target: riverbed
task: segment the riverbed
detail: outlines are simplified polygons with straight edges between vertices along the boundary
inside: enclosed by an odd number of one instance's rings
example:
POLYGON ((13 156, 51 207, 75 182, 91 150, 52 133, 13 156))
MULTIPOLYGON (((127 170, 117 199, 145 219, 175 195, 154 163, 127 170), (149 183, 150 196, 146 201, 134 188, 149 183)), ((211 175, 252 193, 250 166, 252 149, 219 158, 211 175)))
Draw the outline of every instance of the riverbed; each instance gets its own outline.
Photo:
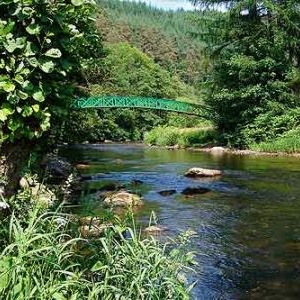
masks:
POLYGON ((191 249, 195 251, 198 264, 190 280, 198 281, 193 290, 193 299, 299 299, 300 295, 300 157, 273 157, 245 156, 229 154, 215 156, 210 153, 205 153, 181 150, 153 149, 142 145, 124 144, 109 144, 105 145, 80 145, 61 149, 61 155, 74 163, 86 164, 89 166, 81 170, 82 174, 88 176, 86 183, 91 190, 95 191, 107 183, 128 184, 132 182, 142 182, 131 188, 143 196, 145 203, 144 207, 135 213, 140 227, 147 226, 151 211, 155 211, 159 224, 168 227, 168 235, 175 236, 187 230, 194 230, 198 235, 192 239, 191 249), (212 180, 197 180, 184 177, 184 173, 191 167, 199 167, 223 170, 223 176, 212 180), (187 187, 198 187, 209 188, 210 192, 188 198, 180 193, 187 187), (164 190, 176 190, 175 195, 163 196, 157 192, 164 190))

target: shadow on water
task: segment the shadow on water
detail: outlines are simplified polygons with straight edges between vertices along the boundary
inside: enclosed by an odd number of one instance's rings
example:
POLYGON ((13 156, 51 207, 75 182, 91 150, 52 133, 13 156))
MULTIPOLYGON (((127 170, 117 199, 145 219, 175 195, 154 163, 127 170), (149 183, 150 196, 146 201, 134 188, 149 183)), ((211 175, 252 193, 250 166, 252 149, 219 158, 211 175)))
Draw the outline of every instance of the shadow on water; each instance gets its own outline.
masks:
POLYGON ((300 295, 300 188, 300 159, 288 157, 252 157, 232 155, 214 156, 206 153, 147 148, 140 145, 86 145, 61 149, 61 153, 74 163, 83 162, 91 166, 81 171, 86 175, 95 175, 85 183, 93 189, 100 188, 104 181, 127 184, 133 180, 139 180, 144 182, 133 190, 142 194, 146 204, 142 211, 137 212, 137 218, 141 224, 148 224, 150 214, 153 209, 159 219, 160 224, 168 227, 170 236, 189 229, 196 231, 198 235, 193 241, 192 247, 196 251, 199 264, 192 279, 198 280, 193 292, 194 299, 298 299, 300 295), (195 180, 184 177, 184 171, 193 166, 221 169, 225 172, 222 177, 215 180, 195 180), (211 192, 188 198, 180 193, 187 187, 196 187, 209 188, 211 192), (157 193, 163 190, 176 190, 177 193, 164 197, 157 193))

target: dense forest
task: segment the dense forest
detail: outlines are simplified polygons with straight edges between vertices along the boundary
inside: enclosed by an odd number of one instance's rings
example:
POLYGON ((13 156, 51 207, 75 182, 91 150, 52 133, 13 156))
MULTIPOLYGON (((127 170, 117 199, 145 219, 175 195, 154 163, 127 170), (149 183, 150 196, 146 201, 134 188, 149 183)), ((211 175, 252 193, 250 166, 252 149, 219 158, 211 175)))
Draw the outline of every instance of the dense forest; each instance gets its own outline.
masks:
MULTIPOLYGON (((201 87, 204 75, 209 67, 209 59, 205 56, 203 43, 197 33, 197 24, 195 20, 199 18, 196 13, 181 11, 164 11, 152 8, 142 3, 98 0, 99 12, 96 22, 98 28, 102 36, 106 52, 106 56, 99 65, 85 72, 85 78, 89 88, 88 93, 95 95, 129 95, 175 99, 197 103, 202 102, 201 87)), ((136 140, 142 140, 144 133, 157 125, 176 125, 182 127, 190 127, 202 122, 193 117, 188 119, 177 114, 142 110, 120 109, 107 109, 102 111, 72 112, 72 119, 66 126, 67 130, 64 139, 70 142, 80 142, 85 141, 98 142, 106 139, 115 141, 136 140), (81 129, 76 126, 77 122, 82 124, 81 129)))

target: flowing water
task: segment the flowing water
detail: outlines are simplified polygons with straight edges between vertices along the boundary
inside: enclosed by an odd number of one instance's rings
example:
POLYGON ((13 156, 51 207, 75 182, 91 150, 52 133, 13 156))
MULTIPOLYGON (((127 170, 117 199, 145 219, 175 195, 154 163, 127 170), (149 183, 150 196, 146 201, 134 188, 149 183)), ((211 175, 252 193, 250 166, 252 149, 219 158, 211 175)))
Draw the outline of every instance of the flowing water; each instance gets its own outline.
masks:
POLYGON ((93 175, 87 183, 91 189, 97 189, 107 182, 117 182, 121 184, 127 184, 134 180, 139 180, 143 183, 134 187, 136 191, 142 194, 146 204, 137 215, 140 224, 147 224, 151 211, 155 211, 160 224, 169 227, 168 234, 172 236, 190 229, 198 234, 192 241, 192 246, 199 264, 196 268, 196 272, 191 278, 198 281, 193 291, 193 299, 300 299, 300 159, 289 157, 253 157, 233 155, 213 156, 208 153, 148 148, 140 145, 113 145, 86 145, 62 149, 62 154, 74 163, 83 162, 90 164, 90 168, 84 169, 84 175, 93 175), (223 170, 224 175, 214 180, 196 180, 184 177, 185 171, 194 166, 223 170), (187 198, 179 193, 187 187, 208 187, 212 192, 187 198), (159 195, 158 191, 175 189, 178 193, 165 197, 159 195))

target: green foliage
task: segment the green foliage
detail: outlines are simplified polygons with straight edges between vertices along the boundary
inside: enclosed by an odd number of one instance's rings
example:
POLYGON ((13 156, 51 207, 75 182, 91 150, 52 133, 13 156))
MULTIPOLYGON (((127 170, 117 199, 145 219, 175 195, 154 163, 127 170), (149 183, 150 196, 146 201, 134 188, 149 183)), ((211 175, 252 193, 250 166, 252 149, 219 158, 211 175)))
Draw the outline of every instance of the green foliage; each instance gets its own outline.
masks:
POLYGON ((228 4, 229 11, 218 15, 213 25, 217 36, 212 42, 209 49, 214 61, 213 68, 206 84, 207 93, 206 102, 213 108, 217 115, 216 123, 224 143, 228 143, 233 146, 245 147, 255 140, 269 139, 291 128, 295 122, 287 116, 283 116, 282 111, 292 110, 299 107, 299 96, 297 84, 299 80, 299 44, 300 40, 299 29, 299 11, 296 7, 298 1, 260 1, 229 1, 210 0, 206 1, 196 1, 205 5, 222 4, 228 4), (276 117, 277 110, 281 111, 280 115, 276 117), (260 138, 254 137, 256 133, 257 137, 262 134, 260 138), (270 123, 266 122, 270 119, 270 123))
POLYGON ((288 131, 283 134, 276 137, 275 139, 263 142, 250 145, 250 149, 258 151, 269 152, 281 152, 292 153, 299 152, 300 150, 300 129, 298 128, 297 128, 292 130, 288 131))
POLYGON ((167 146, 172 146, 177 145, 181 147, 202 146, 209 144, 213 144, 216 137, 215 131, 210 127, 194 128, 186 129, 173 127, 159 126, 150 131, 145 134, 144 139, 145 143, 150 145, 167 146))
POLYGON ((208 65, 208 60, 204 53, 203 41, 198 34, 198 28, 194 20, 198 15, 194 12, 186 12, 182 10, 176 11, 166 11, 157 9, 141 2, 137 3, 135 2, 112 0, 99 0, 98 2, 103 10, 98 19, 98 26, 103 34, 104 38, 109 44, 119 42, 128 42, 136 47, 154 59, 157 63, 170 72, 177 75, 184 82, 190 85, 196 85, 201 81, 208 65))
POLYGON ((154 238, 143 238, 132 229, 119 222, 119 225, 113 225, 101 238, 87 241, 79 237, 74 238, 75 232, 68 230, 66 223, 68 216, 60 213, 44 214, 40 216, 37 212, 30 217, 26 226, 22 225, 13 214, 9 222, 0 222, 0 297, 7 300, 20 299, 109 299, 189 299, 189 291, 180 278, 181 272, 187 271, 186 267, 192 258, 192 254, 184 251, 187 240, 187 235, 182 235, 177 242, 163 246, 154 238), (130 239, 123 238, 125 230, 131 235, 130 239))
POLYGON ((105 58, 104 63, 107 69, 107 72, 105 80, 105 85, 109 89, 113 89, 114 93, 121 94, 154 97, 176 98, 179 93, 180 84, 178 78, 174 77, 169 73, 157 64, 148 56, 136 48, 127 43, 119 43, 110 46, 107 57, 105 58))
POLYGON ((34 140, 39 138, 57 121, 66 118, 67 108, 74 95, 74 86, 80 79, 79 75, 81 69, 86 67, 102 56, 101 39, 97 33, 91 16, 95 13, 95 6, 88 0, 66 2, 62 0, 45 2, 42 6, 39 0, 24 1, 16 0, 14 1, 1 1, 0 6, 0 131, 0 143, 5 141, 12 142, 22 139, 34 140))

